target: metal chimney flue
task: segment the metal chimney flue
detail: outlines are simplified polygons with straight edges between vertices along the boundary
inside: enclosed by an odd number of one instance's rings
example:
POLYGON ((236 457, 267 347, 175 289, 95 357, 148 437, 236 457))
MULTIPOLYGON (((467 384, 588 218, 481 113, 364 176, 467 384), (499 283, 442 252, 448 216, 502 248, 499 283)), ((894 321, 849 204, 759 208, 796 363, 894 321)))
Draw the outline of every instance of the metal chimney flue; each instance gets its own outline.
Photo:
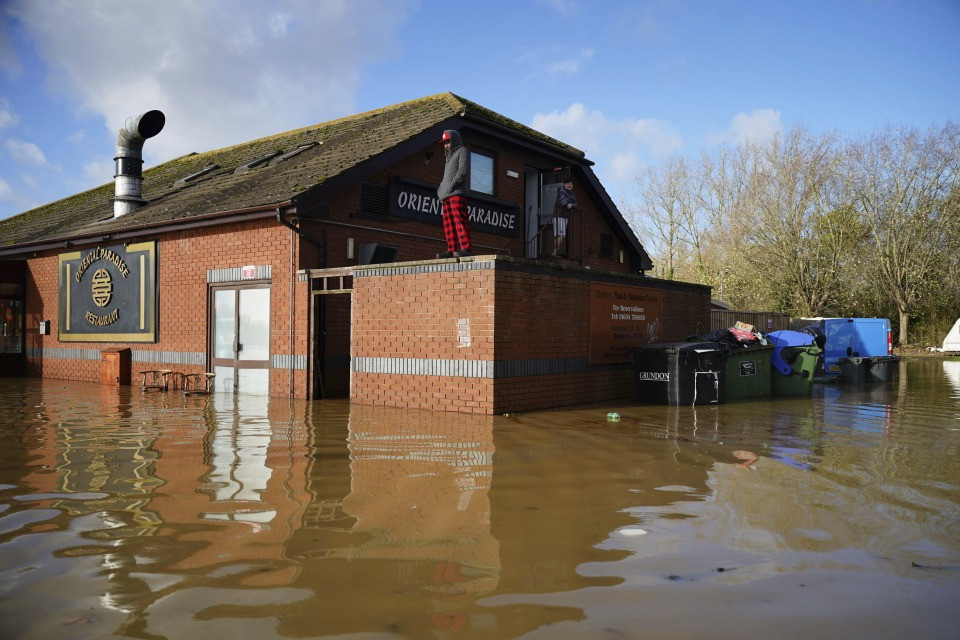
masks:
POLYGON ((124 127, 120 129, 117 141, 115 161, 115 177, 114 218, 136 210, 148 202, 142 198, 142 150, 145 140, 156 135, 162 130, 165 123, 165 116, 160 110, 153 110, 127 119, 124 127))

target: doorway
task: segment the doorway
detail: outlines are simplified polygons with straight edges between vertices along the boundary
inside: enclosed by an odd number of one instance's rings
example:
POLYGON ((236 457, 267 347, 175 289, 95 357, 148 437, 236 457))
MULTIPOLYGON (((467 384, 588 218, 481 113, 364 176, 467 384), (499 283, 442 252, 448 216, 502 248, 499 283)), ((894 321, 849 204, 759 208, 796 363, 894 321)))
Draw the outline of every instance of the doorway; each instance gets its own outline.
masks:
POLYGON ((527 165, 524 172, 525 186, 525 258, 539 258, 540 203, 540 169, 527 165))
POLYGON ((243 285, 211 288, 212 328, 211 362, 217 391, 255 395, 269 395, 270 349, 270 285, 243 285))

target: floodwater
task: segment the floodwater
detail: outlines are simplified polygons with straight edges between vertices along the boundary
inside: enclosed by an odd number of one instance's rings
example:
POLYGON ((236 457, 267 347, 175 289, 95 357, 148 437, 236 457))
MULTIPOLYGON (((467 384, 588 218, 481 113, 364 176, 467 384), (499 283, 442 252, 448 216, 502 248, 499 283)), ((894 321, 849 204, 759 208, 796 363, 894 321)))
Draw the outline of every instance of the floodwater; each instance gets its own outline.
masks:
POLYGON ((904 360, 897 381, 864 387, 816 385, 813 397, 732 403, 713 407, 670 407, 620 403, 491 418, 351 405, 345 401, 304 402, 218 395, 203 397, 49 380, 0 380, 0 639, 30 639, 461 638, 893 638, 956 639, 960 633, 960 361, 904 360))

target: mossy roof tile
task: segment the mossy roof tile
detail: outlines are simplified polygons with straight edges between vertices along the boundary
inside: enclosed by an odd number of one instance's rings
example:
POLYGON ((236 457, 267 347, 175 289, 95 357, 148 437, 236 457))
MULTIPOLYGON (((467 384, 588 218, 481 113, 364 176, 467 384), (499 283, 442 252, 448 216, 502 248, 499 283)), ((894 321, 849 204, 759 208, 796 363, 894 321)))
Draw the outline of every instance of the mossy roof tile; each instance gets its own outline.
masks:
POLYGON ((144 170, 142 192, 148 204, 133 212, 114 219, 112 200, 115 186, 112 182, 0 221, 0 248, 115 232, 158 223, 187 222, 196 216, 266 207, 288 202, 328 180, 455 116, 463 115, 469 119, 508 128, 564 153, 583 157, 581 151, 451 93, 443 93, 203 153, 192 153, 144 170), (285 154, 312 143, 318 143, 283 161, 270 161, 244 173, 235 173, 236 168, 269 153, 279 151, 285 154), (185 185, 175 183, 211 165, 220 165, 217 169, 185 185))

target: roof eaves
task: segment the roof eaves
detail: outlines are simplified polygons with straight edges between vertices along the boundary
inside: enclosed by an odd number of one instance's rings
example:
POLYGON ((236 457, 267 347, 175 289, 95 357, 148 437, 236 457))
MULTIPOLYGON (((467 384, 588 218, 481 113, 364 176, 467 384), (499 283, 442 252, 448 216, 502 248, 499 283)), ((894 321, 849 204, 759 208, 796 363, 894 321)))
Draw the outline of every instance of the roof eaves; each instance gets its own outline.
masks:
POLYGON ((278 211, 293 206, 291 200, 243 209, 205 214, 183 219, 153 221, 141 224, 117 228, 105 228, 78 234, 74 233, 40 239, 35 241, 21 243, 0 248, 0 257, 10 257, 69 246, 97 243, 106 240, 119 240, 169 232, 177 232, 192 228, 199 228, 225 224, 233 220, 250 220, 275 217, 278 211))

